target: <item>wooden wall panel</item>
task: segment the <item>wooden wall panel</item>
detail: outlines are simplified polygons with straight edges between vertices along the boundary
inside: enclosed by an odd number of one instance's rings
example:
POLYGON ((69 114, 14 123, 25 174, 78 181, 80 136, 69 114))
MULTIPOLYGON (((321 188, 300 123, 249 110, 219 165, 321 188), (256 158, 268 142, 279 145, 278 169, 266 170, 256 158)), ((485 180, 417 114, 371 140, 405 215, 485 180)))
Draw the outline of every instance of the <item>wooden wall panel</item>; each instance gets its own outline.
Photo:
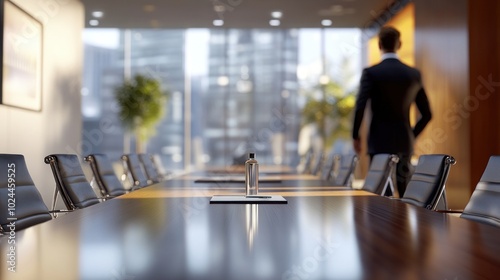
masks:
POLYGON ((465 206, 470 196, 470 116, 456 110, 467 101, 469 94, 469 87, 468 80, 469 74, 468 51, 467 0, 415 0, 415 66, 421 70, 433 113, 433 119, 416 143, 416 153, 445 153, 454 156, 457 160, 457 165, 452 168, 447 185, 447 192, 450 208, 461 208, 465 206))
MULTIPOLYGON (((405 63, 411 66, 415 66, 414 51, 414 24, 415 26, 414 17, 414 3, 409 3, 397 14, 390 20, 384 26, 392 26, 396 28, 401 32, 401 36, 402 46, 398 53, 401 60, 405 63)), ((368 65, 371 66, 380 62, 381 56, 378 45, 378 37, 374 36, 368 40, 368 65)))
MULTIPOLYGON (((496 38, 497 60, 496 62, 497 68, 497 72, 498 70, 499 76, 497 78, 498 81, 500 81, 500 3, 496 3, 496 14, 495 18, 497 19, 496 26, 498 27, 495 34, 494 35, 496 38)), ((499 110, 497 110, 497 117, 496 119, 498 123, 500 123, 500 99, 496 105, 496 108, 499 108, 499 110)), ((500 139, 500 129, 498 128, 496 129, 495 129, 497 134, 497 138, 500 139)), ((496 153, 496 154, 500 155, 500 147, 497 146, 496 153)))
POLYGON ((500 100, 499 96, 500 88, 500 71, 499 66, 500 56, 499 43, 500 23, 498 19, 500 14, 499 10, 500 6, 497 0, 469 1, 469 43, 470 49, 469 53, 470 65, 470 95, 468 101, 468 111, 470 111, 471 127, 471 141, 470 145, 471 153, 471 180, 473 184, 471 188, 471 192, 479 180, 490 156, 494 154, 500 154, 500 139, 499 135, 500 121, 499 116, 500 100))

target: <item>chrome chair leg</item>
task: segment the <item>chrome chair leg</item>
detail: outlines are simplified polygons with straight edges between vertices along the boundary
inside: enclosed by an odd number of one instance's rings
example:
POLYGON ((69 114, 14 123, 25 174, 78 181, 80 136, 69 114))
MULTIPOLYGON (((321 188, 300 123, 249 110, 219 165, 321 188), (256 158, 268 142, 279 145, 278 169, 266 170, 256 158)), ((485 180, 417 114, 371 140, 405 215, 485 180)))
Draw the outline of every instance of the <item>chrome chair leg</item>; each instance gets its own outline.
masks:
POLYGON ((52 207, 52 211, 51 212, 54 218, 58 216, 57 215, 55 212, 56 210, 56 206, 58 195, 58 191, 57 186, 54 191, 52 207))

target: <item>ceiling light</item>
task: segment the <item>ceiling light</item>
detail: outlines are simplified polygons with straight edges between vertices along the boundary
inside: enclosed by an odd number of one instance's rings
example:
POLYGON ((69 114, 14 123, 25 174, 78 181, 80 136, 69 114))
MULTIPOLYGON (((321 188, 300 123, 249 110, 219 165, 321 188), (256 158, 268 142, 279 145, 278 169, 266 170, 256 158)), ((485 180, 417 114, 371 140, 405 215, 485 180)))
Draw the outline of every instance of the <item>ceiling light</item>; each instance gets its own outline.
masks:
POLYGON ((335 12, 340 12, 344 9, 342 5, 332 5, 331 8, 332 11, 335 12))
POLYGON ((91 19, 93 20, 89 20, 89 25, 92 26, 97 26, 99 25, 99 21, 96 19, 91 19))
POLYGON ((280 11, 273 11, 272 13, 271 11, 271 16, 274 18, 278 19, 282 17, 283 13, 280 11))
POLYGON ((152 19, 151 21, 150 19, 150 26, 154 28, 156 28, 160 27, 160 21, 156 19, 152 19))
POLYGON ((341 5, 332 5, 327 9, 323 9, 318 12, 319 15, 324 17, 341 16, 351 14, 353 14, 357 11, 353 8, 349 7, 347 8, 341 5))
POLYGON ((146 12, 152 12, 156 10, 156 6, 151 4, 148 4, 143 6, 143 10, 146 12))
POLYGON ((327 19, 323 19, 321 22, 322 26, 331 26, 332 24, 332 20, 327 19))
POLYGON ((92 14, 92 16, 96 18, 100 18, 103 17, 104 13, 101 11, 93 11, 92 14))
POLYGON ((279 26, 280 24, 280 20, 276 19, 273 19, 269 21, 269 24, 272 26, 279 26))
POLYGON ((224 21, 220 19, 215 19, 217 20, 213 20, 213 25, 216 26, 222 26, 224 25, 224 21))
POLYGON ((213 10, 214 8, 214 11, 218 13, 222 13, 226 11, 226 7, 223 5, 214 5, 213 10))

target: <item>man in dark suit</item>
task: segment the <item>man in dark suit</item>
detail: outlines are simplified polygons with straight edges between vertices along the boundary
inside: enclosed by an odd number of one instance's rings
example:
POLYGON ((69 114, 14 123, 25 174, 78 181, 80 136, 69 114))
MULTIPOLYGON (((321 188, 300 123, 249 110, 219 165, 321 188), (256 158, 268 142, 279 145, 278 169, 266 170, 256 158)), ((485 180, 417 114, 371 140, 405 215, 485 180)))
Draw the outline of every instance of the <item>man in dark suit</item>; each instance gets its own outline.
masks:
POLYGON ((368 154, 372 157, 376 154, 385 153, 398 155, 400 159, 397 166, 396 176, 399 194, 402 198, 412 174, 411 159, 415 138, 420 134, 431 119, 431 112, 425 90, 422 84, 420 72, 416 69, 402 63, 395 52, 401 47, 400 35, 399 31, 391 27, 383 27, 379 33, 379 48, 382 54, 382 61, 378 64, 363 70, 359 91, 356 102, 353 130, 353 143, 355 151, 359 154, 361 150, 359 131, 367 102, 371 100, 372 117, 368 137, 368 154), (413 128, 410 123, 410 106, 415 101, 421 116, 413 128))

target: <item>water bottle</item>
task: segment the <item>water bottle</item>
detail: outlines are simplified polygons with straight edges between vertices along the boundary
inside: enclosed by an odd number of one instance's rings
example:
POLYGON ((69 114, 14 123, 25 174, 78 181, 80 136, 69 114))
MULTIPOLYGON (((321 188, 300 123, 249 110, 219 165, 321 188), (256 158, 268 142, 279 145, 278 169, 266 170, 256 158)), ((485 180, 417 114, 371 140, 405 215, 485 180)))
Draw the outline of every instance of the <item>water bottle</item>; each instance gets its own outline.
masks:
POLYGON ((257 195, 258 193, 258 162, 255 158, 255 153, 248 153, 248 158, 245 162, 245 177, 246 191, 246 195, 257 195))

